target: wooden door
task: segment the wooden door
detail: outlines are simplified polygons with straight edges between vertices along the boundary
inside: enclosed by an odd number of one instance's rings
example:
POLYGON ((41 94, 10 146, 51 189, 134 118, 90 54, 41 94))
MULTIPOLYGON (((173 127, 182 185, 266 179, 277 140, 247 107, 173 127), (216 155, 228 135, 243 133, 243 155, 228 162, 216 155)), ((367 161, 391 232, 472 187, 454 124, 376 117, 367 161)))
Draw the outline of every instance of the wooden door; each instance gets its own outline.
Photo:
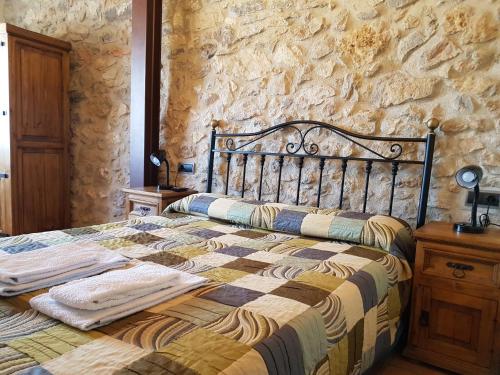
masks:
POLYGON ((8 59, 8 50, 7 46, 8 40, 6 33, 0 31, 0 232, 11 234, 13 229, 12 223, 11 188, 11 155, 10 157, 11 143, 10 115, 9 106, 9 82, 8 59))
POLYGON ((491 348, 494 337, 495 319, 497 308, 497 302, 495 301, 452 292, 448 290, 426 286, 421 286, 418 290, 416 312, 413 328, 414 333, 413 338, 414 344, 423 349, 455 358, 484 367, 490 367, 492 357, 491 348))
POLYGON ((13 36, 9 37, 10 87, 10 94, 12 113, 11 123, 13 131, 12 140, 12 164, 14 220, 15 226, 14 234, 25 233, 64 228, 69 226, 69 170, 68 137, 69 118, 67 93, 68 85, 69 59, 66 51, 51 46, 41 41, 13 36))

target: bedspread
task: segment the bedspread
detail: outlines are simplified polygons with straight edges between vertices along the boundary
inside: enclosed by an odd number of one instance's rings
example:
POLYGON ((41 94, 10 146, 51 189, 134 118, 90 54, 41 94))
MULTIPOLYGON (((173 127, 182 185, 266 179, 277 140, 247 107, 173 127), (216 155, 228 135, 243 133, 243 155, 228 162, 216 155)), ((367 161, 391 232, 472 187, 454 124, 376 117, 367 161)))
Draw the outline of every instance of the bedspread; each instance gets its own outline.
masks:
POLYGON ((364 372, 394 344, 400 323, 400 315, 408 300, 411 272, 406 260, 382 248, 251 227, 183 213, 171 213, 164 216, 147 217, 116 223, 20 236, 0 240, 0 250, 11 254, 68 242, 93 241, 131 258, 154 262, 210 278, 210 283, 199 289, 93 331, 82 332, 30 309, 27 303, 30 297, 43 291, 0 300, 0 374, 19 372, 25 374, 210 374, 347 374, 364 372))

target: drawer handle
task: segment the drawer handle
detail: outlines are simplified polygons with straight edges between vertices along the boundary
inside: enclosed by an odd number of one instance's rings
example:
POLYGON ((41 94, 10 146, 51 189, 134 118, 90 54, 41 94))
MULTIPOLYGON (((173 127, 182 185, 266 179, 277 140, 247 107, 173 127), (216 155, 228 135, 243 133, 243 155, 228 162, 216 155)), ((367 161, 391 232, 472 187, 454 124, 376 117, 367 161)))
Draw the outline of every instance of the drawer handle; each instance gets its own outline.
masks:
POLYGON ((141 216, 148 216, 149 212, 150 214, 151 209, 150 207, 146 207, 143 206, 139 207, 139 208, 141 216))
POLYGON ((428 327, 429 325, 429 312, 424 310, 422 310, 420 316, 419 320, 419 324, 424 327, 428 327))
POLYGON ((459 263, 449 262, 445 265, 448 267, 453 269, 452 275, 456 278, 462 279, 466 277, 465 271, 471 271, 475 268, 471 265, 459 263))

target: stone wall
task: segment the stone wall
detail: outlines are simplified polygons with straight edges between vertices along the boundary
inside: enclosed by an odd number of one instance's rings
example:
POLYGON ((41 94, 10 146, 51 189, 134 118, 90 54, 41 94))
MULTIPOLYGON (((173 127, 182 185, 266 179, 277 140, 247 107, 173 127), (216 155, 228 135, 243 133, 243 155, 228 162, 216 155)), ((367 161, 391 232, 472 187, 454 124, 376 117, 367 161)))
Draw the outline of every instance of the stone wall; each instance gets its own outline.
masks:
MULTIPOLYGON (((174 164, 182 160, 196 161, 197 169, 195 176, 179 176, 179 182, 201 190, 205 188, 210 119, 223 119, 223 129, 246 131, 262 129, 273 124, 292 119, 314 119, 329 122, 361 133, 406 136, 424 136, 427 130, 423 124, 428 117, 436 117, 443 123, 438 133, 429 212, 433 219, 456 220, 467 218, 468 210, 463 208, 465 193, 454 181, 454 173, 460 166, 479 163, 485 170, 484 187, 500 187, 500 137, 499 54, 498 31, 500 7, 497 1, 393 0, 240 0, 168 1, 165 23, 164 58, 169 74, 164 80, 164 96, 168 101, 164 117, 164 137, 170 158, 174 164)), ((401 171, 398 180, 395 214, 415 222, 420 168, 401 171)), ((380 199, 390 186, 390 168, 373 167, 369 211, 387 210, 387 199, 380 199)), ((327 163, 323 182, 325 198, 322 205, 336 205, 339 192, 339 163, 327 163)), ((348 172, 346 208, 359 209, 363 198, 352 193, 363 189, 363 165, 348 172)), ((301 203, 314 203, 319 166, 308 163, 304 170, 301 203)), ((319 134, 321 149, 348 155, 363 153, 329 134, 319 134)), ((293 202, 295 194, 297 166, 289 160, 285 166, 283 201, 293 202)), ((275 199, 277 161, 267 160, 265 169, 264 198, 275 199)), ((248 197, 255 193, 258 170, 257 161, 249 161, 250 170, 247 175, 248 197)), ((223 192, 224 162, 217 164, 216 191, 223 192)), ((237 193, 241 185, 241 176, 236 172, 230 182, 230 192, 237 193)), ((407 157, 422 156, 422 152, 410 148, 407 157)), ((275 139, 265 145, 268 149, 276 146, 275 139)))
MULTIPOLYGON (((257 130, 288 119, 318 119, 363 133, 408 136, 426 135, 424 120, 432 116, 439 118, 443 125, 439 130, 429 212, 433 219, 458 220, 467 218, 467 210, 463 209, 464 191, 458 188, 453 177, 456 168, 468 164, 480 164, 485 170, 484 187, 500 186, 499 123, 500 99, 498 92, 499 63, 498 30, 500 4, 494 0, 194 0, 164 0, 162 95, 162 145, 167 148, 173 166, 180 161, 195 161, 197 168, 195 176, 178 176, 178 183, 205 190, 209 124, 212 118, 224 120, 224 130, 257 130)), ((73 45, 71 90, 72 134, 72 200, 74 226, 122 218, 124 212, 121 188, 129 183, 128 121, 129 112, 131 0, 6 0, 5 13, 7 21, 29 29, 71 41, 73 45)), ((420 171, 416 168, 399 172, 395 214, 414 222, 420 171)), ((370 211, 386 210, 388 201, 380 198, 390 185, 390 168, 375 166, 372 178, 370 211)), ((339 165, 328 162, 325 169, 323 205, 336 205, 338 197, 339 165)), ((359 209, 362 197, 351 193, 363 187, 363 165, 350 169, 347 177, 346 208, 359 209)), ((318 179, 316 165, 305 164, 301 203, 313 203, 318 179)), ((326 134, 320 134, 322 149, 346 155, 363 153, 326 134)), ((286 162, 282 200, 292 202, 295 193, 296 164, 286 162)), ((273 199, 276 185, 272 177, 277 168, 276 161, 267 160, 266 167, 267 181, 264 185, 264 198, 273 199)), ((258 175, 254 162, 250 160, 246 186, 256 185, 258 175)), ((224 166, 217 163, 216 191, 222 191, 224 166)), ((240 188, 241 175, 235 175, 230 184, 232 193, 240 188)), ((421 151, 410 149, 407 157, 421 156, 421 151)), ((276 142, 265 145, 273 148, 276 142)))
POLYGON ((38 32, 72 42, 70 95, 71 103, 71 148, 72 170, 71 190, 72 220, 75 226, 113 221, 123 217, 124 211, 124 198, 119 189, 129 185, 129 148, 128 143, 130 88, 130 50, 131 0, 50 0, 7 0, 5 4, 5 16, 7 22, 38 32))
POLYGON ((0 22, 4 22, 5 21, 4 16, 4 0, 0 0, 0 22))

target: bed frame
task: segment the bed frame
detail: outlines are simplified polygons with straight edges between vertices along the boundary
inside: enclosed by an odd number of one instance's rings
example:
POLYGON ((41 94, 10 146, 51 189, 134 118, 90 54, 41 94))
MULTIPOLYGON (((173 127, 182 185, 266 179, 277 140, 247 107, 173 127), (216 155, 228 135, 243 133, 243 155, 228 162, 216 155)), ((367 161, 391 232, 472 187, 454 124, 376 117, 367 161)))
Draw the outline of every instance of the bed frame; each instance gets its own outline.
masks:
POLYGON ((249 156, 260 157, 260 171, 258 197, 260 201, 262 194, 262 190, 264 166, 269 157, 278 158, 279 168, 277 179, 277 192, 275 201, 280 202, 280 194, 283 164, 285 158, 298 158, 298 174, 295 204, 299 204, 302 174, 305 159, 317 159, 319 178, 317 192, 316 207, 320 206, 323 172, 326 160, 340 160, 342 173, 338 208, 342 208, 344 193, 345 176, 348 165, 352 162, 365 163, 365 180, 363 204, 363 212, 366 212, 369 184, 373 163, 390 163, 392 167, 392 179, 389 202, 388 215, 392 214, 395 187, 396 179, 400 165, 408 164, 413 165, 423 165, 423 171, 417 218, 417 228, 425 224, 435 141, 435 130, 439 125, 438 119, 431 119, 426 122, 429 131, 426 138, 383 137, 359 134, 345 130, 336 126, 321 122, 308 120, 299 120, 286 122, 258 132, 240 133, 217 133, 217 129, 220 125, 219 121, 212 120, 211 124, 212 128, 208 166, 207 193, 212 192, 215 154, 224 155, 227 161, 225 184, 225 193, 228 194, 232 155, 241 155, 242 159, 243 176, 241 190, 241 198, 245 193, 245 185, 246 169, 249 156), (318 145, 310 136, 314 130, 324 129, 336 136, 340 137, 368 152, 371 157, 359 157, 322 154, 318 145), (249 147, 255 147, 263 139, 275 133, 289 131, 295 132, 295 142, 289 142, 283 145, 287 152, 273 152, 249 150, 249 147), (408 160, 401 157, 403 153, 403 147, 410 144, 425 145, 424 160, 408 160), (383 147, 388 147, 390 152, 386 154, 376 150, 366 142, 374 142, 383 147), (218 147, 219 139, 225 140, 223 147, 218 147))

